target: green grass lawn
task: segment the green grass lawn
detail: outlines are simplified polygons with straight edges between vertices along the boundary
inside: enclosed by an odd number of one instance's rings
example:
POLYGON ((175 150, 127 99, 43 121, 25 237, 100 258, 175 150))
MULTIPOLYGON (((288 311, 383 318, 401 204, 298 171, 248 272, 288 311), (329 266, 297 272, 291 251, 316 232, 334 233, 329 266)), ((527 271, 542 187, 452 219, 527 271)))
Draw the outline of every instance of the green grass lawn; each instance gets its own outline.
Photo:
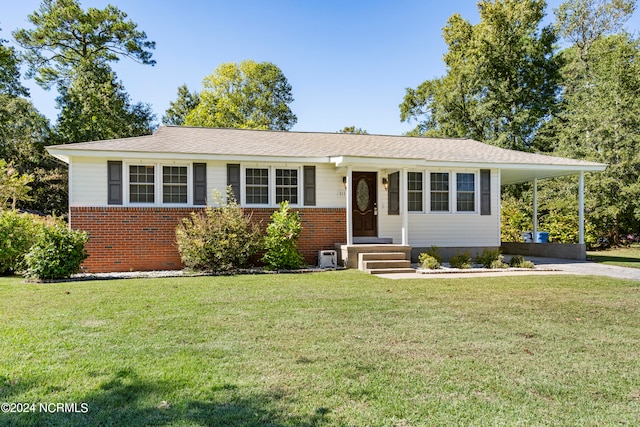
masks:
POLYGON ((640 417, 640 282, 581 276, 532 276, 449 279, 384 280, 353 270, 312 274, 156 279, 29 284, 13 278, 0 278, 0 402, 27 403, 76 403, 79 411, 86 403, 87 413, 0 413, 0 425, 145 425, 332 426, 569 425, 574 426, 639 425, 640 417))
POLYGON ((599 251, 588 251, 587 253, 588 259, 605 264, 622 266, 627 267, 640 268, 640 244, 634 244, 629 247, 617 248, 599 251))

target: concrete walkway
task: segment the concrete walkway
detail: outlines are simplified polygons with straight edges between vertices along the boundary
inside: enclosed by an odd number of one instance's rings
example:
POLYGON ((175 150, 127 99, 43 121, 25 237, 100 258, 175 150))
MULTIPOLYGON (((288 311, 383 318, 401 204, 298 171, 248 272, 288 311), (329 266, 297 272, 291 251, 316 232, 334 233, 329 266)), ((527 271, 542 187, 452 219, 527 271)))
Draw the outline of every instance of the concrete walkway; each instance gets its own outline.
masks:
MULTIPOLYGON (((640 269, 607 265, 588 261, 581 261, 552 258, 532 257, 525 258, 532 261, 537 267, 532 270, 492 270, 480 272, 468 272, 460 273, 454 272, 426 274, 417 273, 381 274, 376 276, 391 279, 403 279, 420 278, 424 279, 435 278, 460 278, 502 276, 527 275, 567 274, 586 275, 593 275, 632 280, 640 280, 640 269)), ((508 259, 507 255, 504 259, 508 259)))

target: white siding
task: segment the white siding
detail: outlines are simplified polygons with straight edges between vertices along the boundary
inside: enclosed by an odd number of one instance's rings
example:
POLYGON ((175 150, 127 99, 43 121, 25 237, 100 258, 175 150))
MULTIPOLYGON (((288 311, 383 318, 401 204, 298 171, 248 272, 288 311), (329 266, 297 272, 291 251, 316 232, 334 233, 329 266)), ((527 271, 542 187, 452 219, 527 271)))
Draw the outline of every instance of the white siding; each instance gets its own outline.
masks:
MULTIPOLYGON (((492 170, 491 177, 491 215, 479 215, 479 198, 477 198, 477 213, 409 213, 409 228, 408 233, 409 245, 417 247, 427 247, 433 245, 444 247, 494 246, 500 246, 499 216, 500 194, 499 174, 497 170, 492 170)), ((379 210, 378 224, 380 237, 392 237, 395 244, 401 242, 402 215, 387 215, 388 193, 384 189, 378 194, 379 210)), ((428 204, 429 196, 425 194, 425 204, 428 204)), ((480 193, 479 181, 475 192, 480 193)))
POLYGON ((74 157, 71 162, 69 169, 70 173, 70 180, 69 185, 70 189, 69 202, 70 206, 107 206, 107 160, 103 159, 74 157))

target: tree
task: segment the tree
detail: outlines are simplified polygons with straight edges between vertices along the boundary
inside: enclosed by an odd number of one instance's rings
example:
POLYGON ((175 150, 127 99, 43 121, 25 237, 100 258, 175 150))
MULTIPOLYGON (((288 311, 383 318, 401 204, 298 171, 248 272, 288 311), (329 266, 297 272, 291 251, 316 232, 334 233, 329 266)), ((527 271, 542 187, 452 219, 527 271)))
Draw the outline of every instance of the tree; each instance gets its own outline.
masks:
POLYGON ((594 0, 571 0, 563 3, 554 11, 556 16, 556 27, 560 35, 572 43, 581 61, 584 61, 590 50, 591 45, 602 36, 619 31, 635 10, 635 0, 614 0, 610 1, 594 0))
POLYGON ((625 33, 603 37, 593 42, 587 54, 576 46, 562 53, 568 60, 567 85, 564 95, 565 109, 551 125, 551 134, 557 142, 557 154, 610 164, 604 172, 592 176, 586 181, 587 197, 586 201, 590 219, 601 232, 601 238, 606 238, 613 244, 618 244, 628 234, 640 233, 640 127, 640 41, 625 33))
POLYGON ((274 64, 267 62, 259 63, 249 60, 238 63, 225 63, 221 65, 210 75, 203 80, 204 89, 200 94, 201 100, 197 107, 187 115, 184 124, 190 126, 218 127, 279 130, 289 130, 297 122, 297 118, 288 107, 294 101, 291 92, 292 88, 281 70, 274 64))
POLYGON ((3 46, 6 40, 0 38, 0 95, 23 96, 28 96, 28 91, 20 82, 19 60, 15 52, 15 48, 3 46))
POLYGON ((338 133, 357 134, 367 134, 369 133, 365 130, 361 128, 357 128, 354 126, 345 126, 342 130, 338 131, 338 133))
POLYGON ((200 95, 196 92, 189 92, 186 84, 178 87, 178 98, 174 101, 171 102, 169 107, 162 118, 162 123, 166 125, 180 126, 184 125, 185 119, 188 114, 197 107, 200 102, 200 95))
POLYGON ((54 84, 67 87, 75 75, 74 70, 82 64, 104 65, 117 61, 122 57, 127 57, 143 64, 155 65, 151 52, 155 47, 155 42, 148 41, 145 33, 137 30, 137 24, 127 19, 127 14, 110 4, 103 9, 90 8, 85 12, 76 0, 43 0, 39 9, 27 18, 36 27, 30 30, 22 29, 13 33, 16 42, 26 50, 25 58, 29 66, 28 77, 36 77, 36 81, 45 88, 49 88, 54 84))
POLYGON ((128 95, 114 73, 107 65, 81 64, 74 70, 72 81, 70 85, 61 89, 61 93, 57 100, 58 107, 61 111, 56 128, 57 136, 62 143, 108 139, 138 136, 153 133, 155 116, 149 105, 141 103, 131 104, 128 95))
POLYGON ((31 189, 29 185, 33 180, 33 176, 26 174, 20 174, 11 164, 7 164, 6 160, 0 159, 0 211, 7 205, 13 210, 16 210, 17 201, 30 199, 29 193, 31 189))
POLYGON ((510 149, 527 150, 534 148, 536 132, 544 121, 548 120, 555 107, 559 78, 559 63, 554 54, 555 33, 550 26, 539 29, 544 14, 545 0, 483 0, 478 3, 481 21, 474 26, 457 14, 450 17, 444 29, 443 35, 449 49, 444 58, 448 73, 440 78, 425 81, 415 89, 408 88, 400 108, 402 121, 418 120, 418 126, 409 134, 452 137, 468 137, 510 149))

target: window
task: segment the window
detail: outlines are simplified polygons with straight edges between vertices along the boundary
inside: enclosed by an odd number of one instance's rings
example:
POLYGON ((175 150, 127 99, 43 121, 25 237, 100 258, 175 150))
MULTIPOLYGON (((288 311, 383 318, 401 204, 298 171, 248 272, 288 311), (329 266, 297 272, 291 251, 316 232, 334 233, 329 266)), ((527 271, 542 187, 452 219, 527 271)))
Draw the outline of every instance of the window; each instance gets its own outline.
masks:
POLYGON ((408 211, 419 212, 423 211, 423 174, 420 172, 408 172, 408 211))
POLYGON ((132 203, 154 203, 154 179, 155 175, 154 170, 154 166, 132 166, 129 167, 130 171, 129 175, 130 201, 132 203))
POLYGON ((176 203, 187 204, 187 166, 163 166, 163 203, 176 203))
POLYGON ((278 204, 284 201, 287 201, 291 204, 298 204, 298 169, 276 169, 276 203, 278 204))
POLYGON ((449 212, 449 173, 430 173, 430 210, 433 212, 449 212))
POLYGON ((475 174, 471 173, 457 173, 457 212, 475 212, 475 174))
POLYGON ((246 170, 246 204, 269 204, 268 169, 248 168, 246 170))

